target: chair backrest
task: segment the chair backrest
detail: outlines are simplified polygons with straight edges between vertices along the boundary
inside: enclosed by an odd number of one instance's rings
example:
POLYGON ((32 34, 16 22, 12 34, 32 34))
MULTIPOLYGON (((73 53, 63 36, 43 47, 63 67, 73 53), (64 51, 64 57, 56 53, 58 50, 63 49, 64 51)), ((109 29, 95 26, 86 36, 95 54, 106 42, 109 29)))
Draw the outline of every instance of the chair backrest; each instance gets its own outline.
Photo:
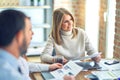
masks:
POLYGON ((52 56, 55 56, 56 54, 55 49, 53 49, 52 56))

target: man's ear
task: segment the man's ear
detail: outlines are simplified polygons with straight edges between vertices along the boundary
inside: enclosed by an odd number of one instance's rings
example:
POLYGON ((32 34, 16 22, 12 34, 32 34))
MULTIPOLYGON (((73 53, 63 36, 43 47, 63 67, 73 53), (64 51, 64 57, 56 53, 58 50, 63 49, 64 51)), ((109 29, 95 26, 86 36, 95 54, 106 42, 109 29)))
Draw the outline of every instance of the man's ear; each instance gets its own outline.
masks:
POLYGON ((23 42, 24 34, 23 30, 19 30, 21 31, 17 32, 16 37, 16 39, 19 45, 20 43, 20 46, 23 42))

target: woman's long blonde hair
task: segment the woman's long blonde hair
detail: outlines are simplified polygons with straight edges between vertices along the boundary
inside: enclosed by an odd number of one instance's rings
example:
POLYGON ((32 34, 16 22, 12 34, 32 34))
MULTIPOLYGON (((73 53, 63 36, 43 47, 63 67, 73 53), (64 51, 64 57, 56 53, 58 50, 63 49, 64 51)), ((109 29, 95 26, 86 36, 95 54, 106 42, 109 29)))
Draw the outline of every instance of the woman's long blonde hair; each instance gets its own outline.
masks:
POLYGON ((55 10, 53 14, 53 19, 52 23, 53 21, 52 26, 51 34, 53 38, 58 45, 61 45, 62 43, 62 39, 60 31, 61 29, 63 18, 64 15, 66 14, 71 16, 74 26, 73 24, 73 30, 72 29, 73 37, 71 38, 75 38, 78 32, 77 29, 74 28, 75 27, 75 23, 74 18, 70 12, 63 8, 59 8, 55 10))

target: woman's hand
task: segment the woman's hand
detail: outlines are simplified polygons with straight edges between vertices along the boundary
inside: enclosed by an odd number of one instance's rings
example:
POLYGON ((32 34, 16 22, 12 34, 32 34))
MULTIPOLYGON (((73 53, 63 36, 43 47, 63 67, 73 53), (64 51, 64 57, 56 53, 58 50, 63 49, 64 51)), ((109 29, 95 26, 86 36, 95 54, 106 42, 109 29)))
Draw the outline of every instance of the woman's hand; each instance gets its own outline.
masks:
POLYGON ((60 63, 53 63, 55 64, 51 64, 49 67, 50 72, 52 70, 58 69, 63 67, 64 66, 60 63))
POLYGON ((63 58, 63 64, 67 63, 69 61, 67 59, 63 58))
POLYGON ((97 55, 99 56, 92 58, 92 60, 98 63, 99 63, 101 59, 101 55, 97 55))
POLYGON ((52 63, 59 63, 64 64, 68 62, 69 61, 62 56, 55 56, 52 61, 54 62, 52 63))

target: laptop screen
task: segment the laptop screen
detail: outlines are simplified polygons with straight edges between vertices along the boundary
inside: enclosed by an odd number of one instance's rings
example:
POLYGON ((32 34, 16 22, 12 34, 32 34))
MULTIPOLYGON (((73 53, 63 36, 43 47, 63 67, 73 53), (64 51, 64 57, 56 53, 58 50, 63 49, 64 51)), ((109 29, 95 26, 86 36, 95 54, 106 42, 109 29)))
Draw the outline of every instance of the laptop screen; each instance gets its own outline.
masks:
POLYGON ((41 72, 41 74, 44 80, 50 80, 55 79, 53 75, 48 71, 45 71, 41 72))

